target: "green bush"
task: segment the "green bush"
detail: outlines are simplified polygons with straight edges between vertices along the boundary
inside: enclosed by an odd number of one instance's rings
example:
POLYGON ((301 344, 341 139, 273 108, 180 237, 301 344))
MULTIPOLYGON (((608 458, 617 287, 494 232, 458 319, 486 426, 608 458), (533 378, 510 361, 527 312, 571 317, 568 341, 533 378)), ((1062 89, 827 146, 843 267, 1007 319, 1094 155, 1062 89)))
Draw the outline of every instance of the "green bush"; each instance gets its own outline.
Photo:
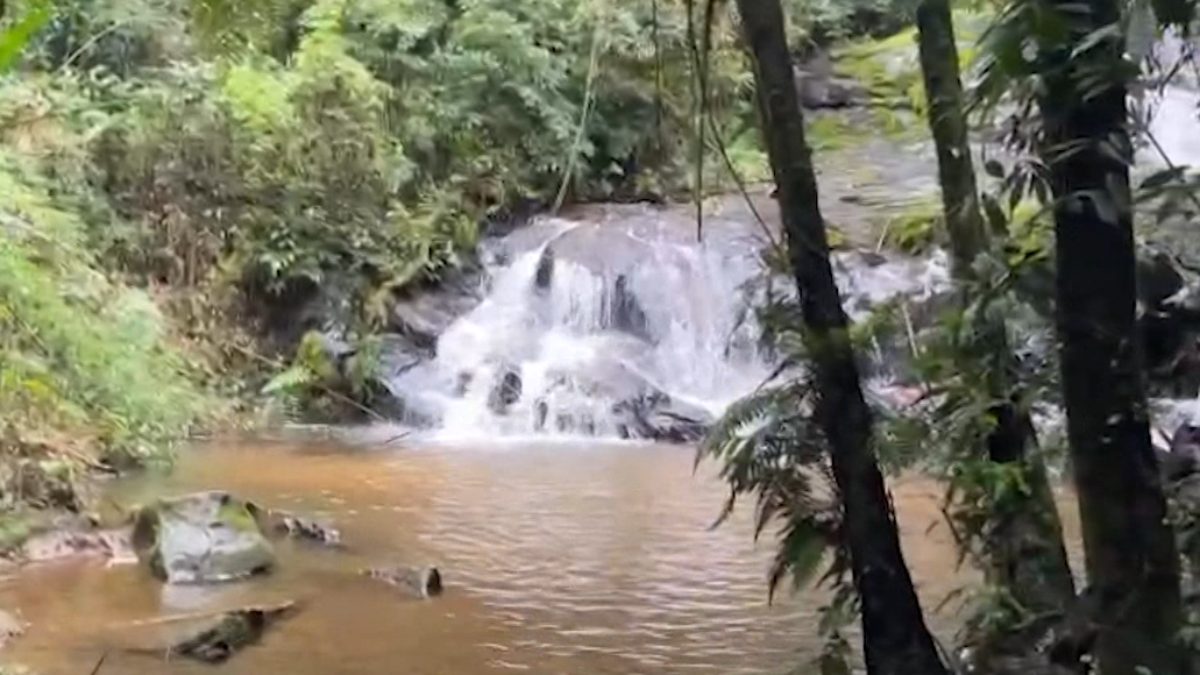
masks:
POLYGON ((84 246, 85 227, 77 213, 59 208, 48 184, 12 156, 0 155, 0 189, 7 197, 0 210, 0 411, 18 433, 67 435, 69 440, 95 441, 110 461, 143 462, 157 457, 209 407, 207 397, 189 382, 189 366, 172 345, 159 311, 146 293, 108 280, 84 246))

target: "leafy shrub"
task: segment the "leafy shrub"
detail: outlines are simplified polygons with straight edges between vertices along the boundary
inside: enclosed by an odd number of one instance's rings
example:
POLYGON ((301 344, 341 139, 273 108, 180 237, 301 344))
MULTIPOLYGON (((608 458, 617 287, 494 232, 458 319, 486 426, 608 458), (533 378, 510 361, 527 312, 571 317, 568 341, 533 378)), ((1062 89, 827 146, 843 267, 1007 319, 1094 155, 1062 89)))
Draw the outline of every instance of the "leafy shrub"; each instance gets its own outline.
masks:
POLYGON ((0 405, 6 421, 31 434, 64 432, 95 440, 113 461, 143 461, 157 457, 170 440, 179 437, 208 406, 206 397, 189 383, 187 363, 171 345, 160 314, 146 293, 113 283, 99 270, 84 247, 84 225, 76 213, 58 208, 46 184, 9 155, 0 157, 0 189, 9 197, 0 209, 0 405))

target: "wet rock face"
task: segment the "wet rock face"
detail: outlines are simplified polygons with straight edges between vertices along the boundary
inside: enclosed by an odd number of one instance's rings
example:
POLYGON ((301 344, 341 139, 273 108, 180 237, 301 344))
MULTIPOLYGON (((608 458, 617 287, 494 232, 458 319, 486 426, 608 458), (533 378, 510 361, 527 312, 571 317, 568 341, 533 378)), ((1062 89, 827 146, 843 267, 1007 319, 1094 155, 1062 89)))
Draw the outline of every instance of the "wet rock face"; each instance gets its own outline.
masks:
POLYGON ((833 69, 833 65, 828 54, 818 53, 797 67, 794 72, 794 77, 797 93, 801 106, 807 109, 841 108, 862 105, 868 102, 869 96, 866 88, 855 80, 836 76, 833 69))
POLYGON ((133 543, 139 559, 159 578, 169 583, 199 583, 235 580, 267 571, 275 564, 273 551, 261 528, 256 507, 222 492, 207 492, 171 499, 164 499, 140 510, 135 519, 133 543))
POLYGON ((413 290, 394 300, 389 321, 391 330, 405 337, 418 347, 432 353, 436 348, 438 338, 453 321, 470 311, 480 302, 484 276, 483 272, 476 268, 467 268, 452 272, 437 285, 413 290))
POLYGON ((628 277, 620 274, 616 279, 611 293, 610 310, 608 321, 610 328, 636 336, 649 342, 653 341, 646 315, 632 289, 628 277))

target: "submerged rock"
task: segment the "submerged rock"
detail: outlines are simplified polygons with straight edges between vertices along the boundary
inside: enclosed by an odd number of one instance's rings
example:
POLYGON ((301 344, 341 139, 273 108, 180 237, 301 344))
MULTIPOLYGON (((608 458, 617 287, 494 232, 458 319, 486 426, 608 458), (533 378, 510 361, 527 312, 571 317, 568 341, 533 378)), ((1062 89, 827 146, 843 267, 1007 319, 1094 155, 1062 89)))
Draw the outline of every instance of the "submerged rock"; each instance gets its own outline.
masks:
POLYGON ((26 628, 26 624, 19 620, 13 615, 0 609, 0 648, 3 648, 10 641, 23 635, 26 628))
POLYGON ((104 530, 58 529, 32 536, 21 547, 20 558, 26 562, 39 563, 78 557, 92 557, 107 558, 111 564, 129 564, 137 561, 132 545, 130 528, 104 530))
POLYGON ((340 547, 342 543, 340 532, 330 524, 296 515, 286 511, 270 510, 266 516, 267 526, 271 533, 276 535, 309 541, 332 547, 340 547))
POLYGON ((274 551, 262 532, 257 508, 224 492, 207 492, 171 499, 164 499, 141 509, 136 517, 133 534, 133 543, 139 559, 145 563, 155 575, 169 583, 198 583, 233 580, 268 571, 274 564, 274 551))
POLYGON ((362 571, 362 575, 384 582, 409 594, 423 599, 439 595, 443 592, 442 579, 439 570, 435 567, 425 567, 391 566, 393 567, 369 568, 362 571))

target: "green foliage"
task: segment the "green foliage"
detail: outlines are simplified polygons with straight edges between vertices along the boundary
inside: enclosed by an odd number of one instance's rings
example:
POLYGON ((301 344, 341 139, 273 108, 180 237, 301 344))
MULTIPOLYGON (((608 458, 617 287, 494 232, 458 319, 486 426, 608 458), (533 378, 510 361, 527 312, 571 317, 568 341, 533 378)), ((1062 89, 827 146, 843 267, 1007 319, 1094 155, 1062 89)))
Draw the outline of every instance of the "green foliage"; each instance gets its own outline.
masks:
POLYGON ((0 410, 22 431, 37 435, 62 430, 97 440, 110 460, 139 462, 155 458, 205 410, 207 399, 190 384, 187 364, 171 346, 158 309, 145 293, 110 282, 82 244, 86 226, 78 213, 60 208, 45 182, 11 156, 0 156, 0 188, 8 198, 0 211, 0 326, 0 410))
POLYGON ((38 0, 23 8, 23 13, 16 19, 0 31, 0 72, 8 71, 24 49, 34 34, 41 30, 51 18, 52 10, 49 0, 38 0))
POLYGON ((945 243, 945 225, 940 205, 932 201, 922 201, 887 219, 883 226, 884 242, 895 249, 911 254, 927 253, 935 244, 945 243))
POLYGON ((840 548, 841 507, 831 475, 827 442, 812 416, 811 407, 815 393, 804 379, 799 379, 782 385, 765 387, 731 406, 704 441, 698 459, 708 457, 722 463, 721 477, 730 485, 731 493, 717 521, 722 523, 732 512, 740 496, 752 495, 755 500, 755 536, 760 536, 769 525, 779 524, 779 545, 769 578, 772 596, 783 578, 790 576, 795 586, 801 586, 815 580, 829 548, 837 552, 831 571, 836 576, 845 568, 844 554, 840 548))
POLYGON ((795 50, 802 51, 813 44, 824 45, 837 41, 860 36, 886 36, 902 28, 915 10, 916 2, 912 0, 785 0, 784 4, 789 40, 795 50))
MULTIPOLYGON (((882 39, 863 39, 850 42, 837 49, 838 68, 853 77, 867 87, 874 105, 880 110, 905 109, 924 115, 926 111, 926 99, 919 61, 916 27, 909 27, 882 39)), ((976 55, 975 45, 980 36, 986 15, 962 10, 955 10, 953 17, 961 69, 966 72, 971 68, 976 55)), ((901 122, 891 118, 885 118, 886 128, 901 122)))

